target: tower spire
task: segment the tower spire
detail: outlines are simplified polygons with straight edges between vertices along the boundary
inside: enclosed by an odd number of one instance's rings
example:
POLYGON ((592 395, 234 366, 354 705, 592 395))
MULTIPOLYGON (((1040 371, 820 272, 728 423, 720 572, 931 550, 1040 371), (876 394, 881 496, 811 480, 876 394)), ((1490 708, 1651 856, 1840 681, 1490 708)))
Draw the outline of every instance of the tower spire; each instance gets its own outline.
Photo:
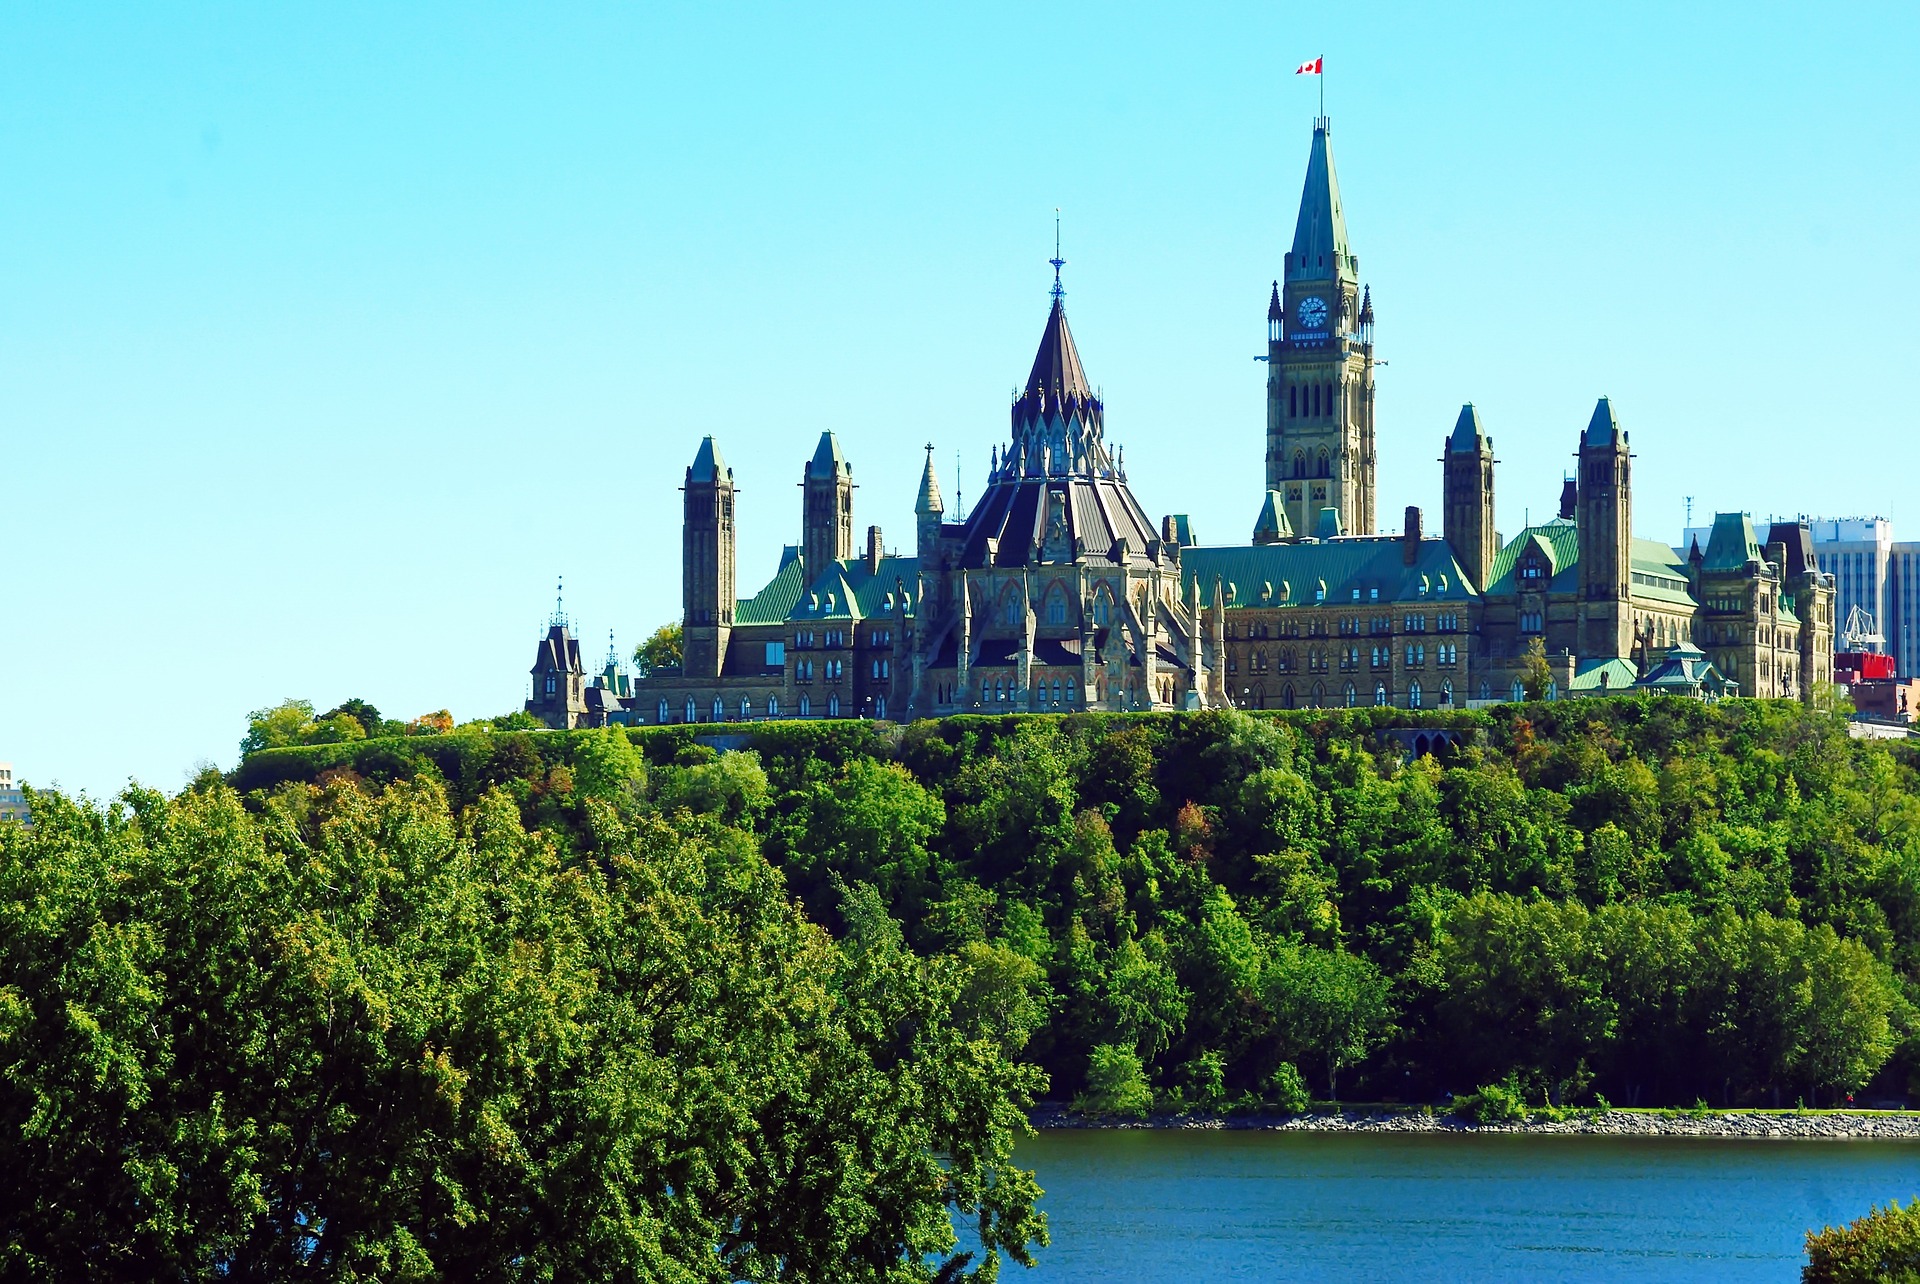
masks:
POLYGON ((1055 279, 1051 292, 1051 296, 1057 305, 1063 298, 1065 293, 1061 281, 1060 274, 1065 262, 1060 253, 1060 209, 1056 206, 1056 244, 1054 257, 1049 261, 1055 272, 1055 279))

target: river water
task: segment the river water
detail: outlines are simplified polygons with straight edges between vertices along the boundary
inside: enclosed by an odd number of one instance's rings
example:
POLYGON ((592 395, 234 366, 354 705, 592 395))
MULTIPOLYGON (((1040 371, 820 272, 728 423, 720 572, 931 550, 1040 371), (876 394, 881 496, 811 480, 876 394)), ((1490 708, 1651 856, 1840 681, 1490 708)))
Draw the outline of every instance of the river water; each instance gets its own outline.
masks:
POLYGON ((1023 1142, 1016 1158, 1037 1171, 1053 1240, 1033 1272, 1010 1267, 1004 1278, 1040 1284, 1079 1284, 1084 1281, 1483 1281, 1796 1281, 1807 1229, 1852 1220, 1875 1203, 1920 1194, 1920 1141, 1743 1141, 1591 1137, 1114 1130, 1059 1130, 1023 1142))

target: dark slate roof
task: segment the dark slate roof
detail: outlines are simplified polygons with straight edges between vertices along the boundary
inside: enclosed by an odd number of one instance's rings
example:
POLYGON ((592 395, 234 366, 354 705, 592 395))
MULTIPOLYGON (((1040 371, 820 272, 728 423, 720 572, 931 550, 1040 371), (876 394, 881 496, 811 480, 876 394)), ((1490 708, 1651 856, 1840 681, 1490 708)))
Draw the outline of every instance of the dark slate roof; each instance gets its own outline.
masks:
POLYGON ((1074 474, 1057 476, 1004 476, 994 481, 958 533, 962 541, 960 564, 968 568, 1027 565, 1044 537, 1041 498, 1049 492, 1064 499, 1068 538, 1083 542, 1086 560, 1109 564, 1117 559, 1118 546, 1123 540, 1137 557, 1143 556, 1150 542, 1159 540, 1154 526, 1126 484, 1116 477, 1074 474), (988 540, 997 541, 989 552, 988 540))
POLYGON ((557 622, 551 625, 547 634, 538 645, 535 661, 530 671, 536 674, 550 672, 583 672, 579 642, 573 638, 565 625, 557 622))
POLYGON ((1749 561, 1764 560, 1763 552, 1749 517, 1743 513, 1716 513, 1705 555, 1703 570, 1710 573, 1742 570, 1749 561))
POLYGON ((1343 268, 1350 273, 1355 269, 1348 260, 1350 252, 1339 187, 1325 121, 1318 121, 1315 128, 1291 252, 1287 261, 1286 280, 1331 280, 1340 275, 1343 268))
POLYGON ((1055 398, 1090 397, 1092 392, 1069 328, 1062 300, 1056 297, 1053 302, 1038 350, 1023 392, 1029 395, 1039 393, 1055 398))
POLYGON ((1807 526, 1800 522, 1775 522, 1770 525, 1766 540, 1766 544, 1782 543, 1786 548, 1785 574, 1791 577, 1818 571, 1817 562, 1812 552, 1810 532, 1807 526))
POLYGON ((707 436, 703 440, 688 474, 689 482, 713 482, 717 478, 731 482, 732 472, 722 457, 712 436, 707 436))
POLYGON ((1314 606, 1323 599, 1325 604, 1378 605, 1384 603, 1467 602, 1478 594, 1444 539, 1422 539, 1413 566, 1404 564, 1404 541, 1398 537, 1350 537, 1325 542, 1197 548, 1182 551, 1182 600, 1197 581, 1204 609, 1211 609, 1215 579, 1221 580, 1228 597, 1228 608, 1314 606), (1379 599, 1369 597, 1372 589, 1379 589, 1379 599))
POLYGON ((1448 452, 1454 454, 1476 454, 1486 438, 1477 410, 1472 403, 1467 403, 1462 408, 1448 442, 1448 452))

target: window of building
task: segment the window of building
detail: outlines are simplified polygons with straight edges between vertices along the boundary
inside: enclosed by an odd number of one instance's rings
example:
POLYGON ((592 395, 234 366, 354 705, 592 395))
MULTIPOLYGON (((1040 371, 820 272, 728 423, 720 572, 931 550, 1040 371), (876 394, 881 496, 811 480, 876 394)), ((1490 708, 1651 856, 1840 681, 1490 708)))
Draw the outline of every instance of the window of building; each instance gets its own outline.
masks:
POLYGON ((828 708, 828 717, 840 717, 840 701, 837 692, 829 695, 828 708))
POLYGON ((688 697, 685 707, 685 722, 692 723, 698 721, 698 715, 696 703, 692 697, 688 697))
POLYGON ((1515 679, 1512 684, 1511 691, 1511 700, 1515 702, 1522 702, 1525 698, 1525 690, 1523 682, 1519 679, 1515 679))
POLYGON ((1066 605, 1063 599, 1056 595, 1048 602, 1048 622, 1054 626, 1066 623, 1066 605))
POLYGON ((664 697, 658 701, 657 712, 657 724, 666 726, 670 717, 670 711, 668 702, 664 697))
POLYGON ((799 696, 798 705, 798 712, 800 717, 805 718, 810 716, 810 697, 807 693, 803 693, 799 696))
POLYGON ((885 719, 887 716, 887 704, 885 694, 881 694, 875 697, 875 709, 874 716, 879 719, 885 719))
POLYGON ((1344 701, 1345 707, 1351 708, 1356 705, 1357 693, 1354 683, 1349 682, 1345 685, 1344 692, 1344 701))
POLYGON ((768 702, 768 717, 777 719, 780 715, 780 706, 778 696, 770 696, 768 702))
POLYGON ((784 642, 768 642, 765 647, 765 665, 770 668, 778 668, 784 666, 786 648, 784 642))
POLYGON ((1443 707, 1451 706, 1454 702, 1454 691, 1450 679, 1441 681, 1439 704, 1443 707))
POLYGON ((742 721, 750 720, 752 716, 752 703, 749 698, 743 697, 740 704, 740 717, 742 721))
POLYGON ((1065 699, 1069 705, 1074 704, 1076 697, 1076 680, 1071 677, 1067 677, 1065 685, 1065 699))
POLYGON ((1377 684, 1374 696, 1374 704, 1378 707, 1384 707, 1390 705, 1390 695, 1384 684, 1377 684))
POLYGON ((1369 589, 1369 601, 1379 601, 1379 587, 1373 587, 1369 589))
POLYGON ((716 696, 713 701, 712 709, 713 719, 714 722, 721 722, 725 720, 725 711, 723 701, 721 697, 716 696))
POLYGON ((546 695, 551 696, 555 694, 557 689, 557 680, 554 674, 548 674, 545 678, 544 690, 546 695))
POLYGON ((1415 680, 1410 683, 1408 690, 1408 708, 1413 709, 1418 709, 1422 707, 1423 692, 1420 682, 1415 680))

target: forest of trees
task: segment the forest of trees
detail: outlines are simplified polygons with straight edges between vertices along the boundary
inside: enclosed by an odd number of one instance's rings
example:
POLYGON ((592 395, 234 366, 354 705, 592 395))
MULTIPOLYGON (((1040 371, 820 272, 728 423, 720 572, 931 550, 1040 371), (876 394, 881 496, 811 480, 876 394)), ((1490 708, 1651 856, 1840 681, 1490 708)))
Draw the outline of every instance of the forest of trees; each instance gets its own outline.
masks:
MULTIPOLYGON (((706 817, 749 840, 779 870, 810 918, 840 933, 846 886, 871 886, 918 955, 961 961, 977 1008, 1022 1058, 1047 1072, 1050 1096, 1099 1108, 1206 1107, 1313 1096, 1380 1101, 1439 1101, 1509 1077, 1536 1103, 1827 1105, 1859 1091, 1901 1096, 1916 1065, 1911 999, 1920 971, 1920 780, 1911 747, 1848 738, 1843 720, 1787 702, 1610 699, 1532 704, 1422 718, 1467 733, 1464 747, 1415 759, 1373 727, 1413 716, 1374 709, 1306 714, 1103 715, 765 726, 705 745, 690 727, 632 731, 647 756, 649 805, 706 817)), ((440 738, 433 759, 372 743, 256 755, 235 778, 258 805, 286 780, 345 772, 382 780, 429 769, 465 798, 499 785, 519 802, 525 824, 575 844, 567 734, 440 738)))
POLYGON ((1489 1087, 1537 1104, 1821 1105, 1906 1092, 1919 1061, 1912 997, 1920 972, 1920 761, 1912 746, 1850 739, 1843 721, 1794 703, 1572 700, 1452 713, 1089 715, 548 732, 488 726, 268 747, 168 798, 136 789, 107 807, 36 795, 34 828, 0 827, 0 1202, 12 1209, 0 1277, 81 1273, 109 1243, 189 1277, 275 1278, 322 1263, 337 1277, 557 1278, 629 1271, 666 1279, 780 1278, 933 1279, 1021 1258, 1045 1233, 1011 1148, 1036 1095, 1102 1112, 1304 1105, 1309 1097, 1434 1103, 1489 1087), (1462 742, 1416 758, 1385 728, 1457 731, 1462 742))

